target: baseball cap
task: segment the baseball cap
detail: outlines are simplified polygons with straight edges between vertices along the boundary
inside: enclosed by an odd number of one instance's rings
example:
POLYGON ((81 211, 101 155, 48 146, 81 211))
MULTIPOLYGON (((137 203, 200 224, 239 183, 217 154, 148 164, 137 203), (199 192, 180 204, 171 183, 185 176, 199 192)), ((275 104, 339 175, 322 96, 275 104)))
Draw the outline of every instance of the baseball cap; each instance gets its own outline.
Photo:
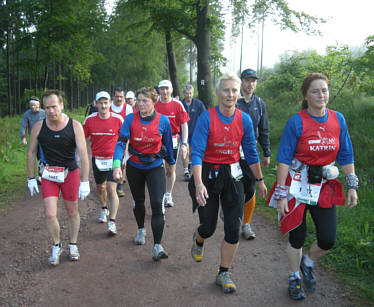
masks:
POLYGON ((163 87, 173 88, 172 87, 172 83, 168 80, 163 80, 159 82, 158 87, 158 88, 163 87))
POLYGON ((105 99, 111 100, 111 98, 108 92, 104 91, 101 91, 97 93, 96 96, 96 101, 97 101, 102 98, 107 98, 105 99))
POLYGON ((126 94, 125 98, 127 99, 130 98, 135 99, 135 95, 133 91, 128 91, 126 94))
POLYGON ((242 71, 241 76, 240 78, 242 79, 246 79, 251 78, 258 79, 257 74, 256 76, 256 71, 252 69, 244 69, 246 70, 242 71))

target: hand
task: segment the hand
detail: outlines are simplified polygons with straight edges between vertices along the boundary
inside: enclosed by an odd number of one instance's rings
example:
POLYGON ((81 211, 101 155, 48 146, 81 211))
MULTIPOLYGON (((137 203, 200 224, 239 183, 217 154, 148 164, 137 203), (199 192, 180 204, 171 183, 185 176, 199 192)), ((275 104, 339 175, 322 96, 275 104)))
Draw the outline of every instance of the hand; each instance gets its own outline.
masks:
POLYGON ((259 182, 258 189, 258 193, 261 198, 265 198, 267 194, 267 187, 265 185, 263 180, 259 182))
POLYGON ((22 145, 25 146, 27 145, 27 141, 26 137, 23 137, 22 140, 22 145))
POLYGON ((287 198, 283 198, 277 201, 277 210, 280 215, 285 216, 289 211, 288 205, 288 201, 287 198))
POLYGON ((80 182, 79 191, 79 196, 78 194, 79 199, 83 200, 89 195, 90 191, 90 188, 88 180, 87 182, 80 182))
POLYGON ((262 167, 267 168, 270 164, 270 157, 263 157, 262 163, 262 167))
POLYGON ((35 194, 39 193, 39 191, 37 181, 35 178, 31 178, 33 179, 28 179, 28 186, 31 196, 34 196, 35 194))
POLYGON ((202 182, 201 184, 196 185, 196 199, 199 206, 205 206, 209 197, 205 186, 202 182))
POLYGON ((184 144, 182 144, 181 147, 182 155, 183 159, 186 159, 187 155, 187 150, 188 152, 187 146, 184 144))
POLYGON ((121 168, 114 168, 113 171, 113 178, 117 181, 121 181, 122 177, 122 172, 121 168))
POLYGON ((358 197, 357 195, 357 191, 353 189, 349 189, 347 193, 347 207, 350 209, 356 206, 357 204, 358 197))

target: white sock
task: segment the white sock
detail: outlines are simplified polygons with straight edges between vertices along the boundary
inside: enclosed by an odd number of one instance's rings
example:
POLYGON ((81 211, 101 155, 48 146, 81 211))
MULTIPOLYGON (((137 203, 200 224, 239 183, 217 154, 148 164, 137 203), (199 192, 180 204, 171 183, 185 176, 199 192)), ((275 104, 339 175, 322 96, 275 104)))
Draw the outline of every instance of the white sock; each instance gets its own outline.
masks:
POLYGON ((171 197, 172 196, 170 192, 166 192, 165 195, 167 197, 171 197))
POLYGON ((304 262, 306 265, 306 266, 310 267, 314 267, 314 262, 308 255, 304 255, 304 262))
POLYGON ((292 280, 297 279, 301 279, 300 273, 298 270, 297 272, 293 272, 289 275, 289 279, 292 280))
POLYGON ((189 169, 188 168, 184 168, 184 173, 189 173, 189 169))

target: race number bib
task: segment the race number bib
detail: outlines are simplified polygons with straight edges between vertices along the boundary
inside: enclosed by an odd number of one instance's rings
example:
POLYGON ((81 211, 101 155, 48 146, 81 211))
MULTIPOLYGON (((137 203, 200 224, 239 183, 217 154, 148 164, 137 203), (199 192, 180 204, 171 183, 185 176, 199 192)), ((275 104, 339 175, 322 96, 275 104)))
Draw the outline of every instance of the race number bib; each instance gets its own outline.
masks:
POLYGON ((173 149, 177 149, 178 147, 178 139, 179 139, 178 135, 172 135, 172 139, 173 149))
POLYGON ((239 162, 237 162, 230 165, 231 170, 231 174, 233 178, 237 181, 244 177, 243 176, 242 170, 240 166, 239 162))
POLYGON ((68 169, 66 169, 63 167, 48 166, 46 165, 42 173, 42 178, 46 179, 47 180, 59 183, 63 183, 68 173, 68 169))
POLYGON ((107 171, 112 170, 113 161, 113 157, 95 157, 95 163, 97 167, 100 171, 107 171))
POLYGON ((307 169, 305 166, 300 172, 290 172, 292 180, 290 188, 289 193, 295 197, 299 202, 311 205, 317 205, 322 185, 322 183, 316 184, 311 184, 308 182, 307 169))

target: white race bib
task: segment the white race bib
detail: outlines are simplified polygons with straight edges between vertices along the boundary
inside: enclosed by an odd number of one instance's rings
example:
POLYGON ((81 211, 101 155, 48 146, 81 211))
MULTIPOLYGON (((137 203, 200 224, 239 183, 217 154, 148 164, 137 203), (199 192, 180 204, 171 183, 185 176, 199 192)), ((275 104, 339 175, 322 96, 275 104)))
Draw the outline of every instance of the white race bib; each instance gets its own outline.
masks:
POLYGON ((68 170, 63 167, 47 166, 45 166, 41 177, 47 180, 60 183, 63 183, 68 173, 68 170))
POLYGON ((230 165, 231 170, 231 174, 233 178, 237 181, 244 177, 243 176, 242 170, 239 162, 237 162, 230 165))
POLYGON ((107 171, 112 170, 113 161, 113 157, 95 157, 95 163, 97 167, 100 171, 107 171))
POLYGON ((295 197, 299 202, 312 205, 317 205, 322 185, 322 183, 316 184, 312 184, 308 183, 307 167, 305 167, 299 172, 290 171, 290 173, 292 180, 290 188, 289 193, 295 197))
POLYGON ((173 149, 177 149, 178 147, 178 139, 179 139, 178 135, 172 135, 172 137, 173 149))

